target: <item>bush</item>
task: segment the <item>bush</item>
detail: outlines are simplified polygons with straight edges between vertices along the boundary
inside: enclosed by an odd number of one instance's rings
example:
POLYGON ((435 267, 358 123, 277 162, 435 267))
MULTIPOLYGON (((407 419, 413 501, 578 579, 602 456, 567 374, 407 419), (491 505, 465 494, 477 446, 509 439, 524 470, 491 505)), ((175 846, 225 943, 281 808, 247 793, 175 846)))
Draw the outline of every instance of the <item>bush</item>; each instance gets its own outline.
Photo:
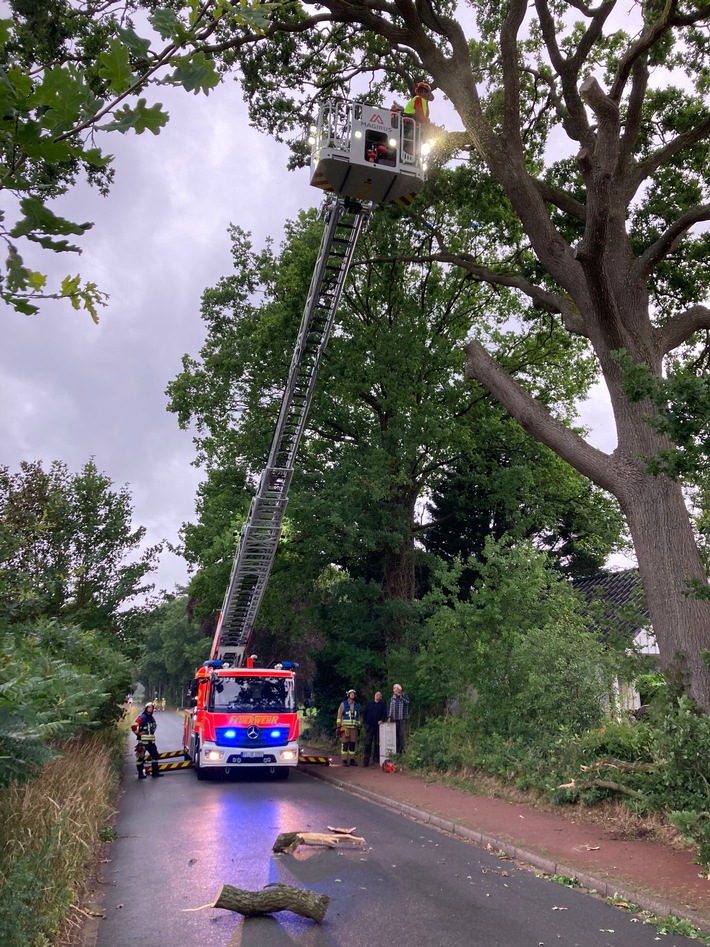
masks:
POLYGON ((431 719, 412 734, 407 751, 407 761, 412 767, 432 771, 443 772, 462 769, 471 765, 475 754, 475 745, 464 719, 450 716, 444 719, 431 719))
POLYGON ((24 784, 14 783, 0 790, 0 940, 5 947, 45 947, 53 942, 86 875, 86 867, 114 814, 111 801, 121 767, 124 737, 117 740, 115 731, 80 739, 62 747, 63 755, 42 768, 35 780, 24 784))
POLYGON ((130 663, 98 635, 73 626, 69 627, 50 621, 28 628, 0 631, 0 741, 4 750, 0 759, 0 787, 31 778, 41 764, 48 762, 55 755, 58 741, 114 723, 122 713, 119 704, 126 692, 131 676, 130 663))

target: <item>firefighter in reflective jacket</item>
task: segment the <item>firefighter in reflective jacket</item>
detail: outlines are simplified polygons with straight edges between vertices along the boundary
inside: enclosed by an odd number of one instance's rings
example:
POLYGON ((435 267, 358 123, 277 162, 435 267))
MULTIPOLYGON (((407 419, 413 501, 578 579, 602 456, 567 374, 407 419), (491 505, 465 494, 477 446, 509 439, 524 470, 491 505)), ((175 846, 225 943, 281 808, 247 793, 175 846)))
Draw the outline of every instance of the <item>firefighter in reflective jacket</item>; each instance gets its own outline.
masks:
POLYGON ((429 102, 433 100, 434 96, 430 86, 424 82, 419 82, 416 87, 414 94, 410 99, 404 109, 405 116, 412 118, 421 125, 426 132, 430 131, 436 128, 431 121, 429 115, 429 102))
POLYGON ((158 725, 154 717, 155 705, 152 701, 145 705, 143 712, 137 716, 131 728, 137 739, 135 750, 137 761, 138 779, 146 778, 144 768, 144 761, 147 754, 152 759, 152 770, 151 774, 153 778, 162 777, 163 773, 159 773, 158 764, 159 755, 155 741, 155 733, 158 725))
POLYGON ((356 701, 356 692, 353 688, 347 692, 346 699, 339 706, 337 718, 337 733, 341 741, 342 766, 358 766, 355 756, 361 722, 359 705, 356 701))

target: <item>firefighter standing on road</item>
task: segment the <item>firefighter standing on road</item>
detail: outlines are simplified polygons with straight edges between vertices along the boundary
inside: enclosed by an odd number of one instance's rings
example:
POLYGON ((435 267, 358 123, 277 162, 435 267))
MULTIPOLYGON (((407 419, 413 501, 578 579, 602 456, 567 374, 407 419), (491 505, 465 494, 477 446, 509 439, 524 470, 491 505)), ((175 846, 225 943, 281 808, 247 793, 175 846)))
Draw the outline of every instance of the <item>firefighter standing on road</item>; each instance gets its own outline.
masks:
POLYGON ((155 741, 155 734, 157 727, 157 723, 154 717, 155 704, 151 701, 145 705, 143 712, 137 716, 131 728, 138 740, 135 749, 137 764, 138 779, 145 779, 144 761, 147 754, 152 760, 152 770, 151 774, 153 778, 162 777, 163 773, 159 773, 158 764, 159 755, 155 741))
POLYGON ((339 706, 337 718, 337 733, 341 741, 342 766, 358 766, 355 756, 361 722, 359 705, 356 701, 356 692, 353 688, 347 692, 346 699, 339 706))

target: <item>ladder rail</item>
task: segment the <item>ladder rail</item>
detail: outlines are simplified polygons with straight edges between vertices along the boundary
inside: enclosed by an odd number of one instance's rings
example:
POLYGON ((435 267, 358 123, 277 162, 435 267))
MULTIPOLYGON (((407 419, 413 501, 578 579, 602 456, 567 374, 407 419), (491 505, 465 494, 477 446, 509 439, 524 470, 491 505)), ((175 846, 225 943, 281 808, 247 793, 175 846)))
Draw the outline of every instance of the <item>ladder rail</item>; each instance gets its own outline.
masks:
POLYGON ((371 212, 371 205, 364 205, 339 197, 331 203, 326 212, 326 223, 303 314, 266 467, 263 471, 245 523, 242 528, 238 547, 213 642, 211 657, 239 667, 243 664, 253 628, 279 544, 298 447, 305 428, 322 358, 333 328, 335 317, 361 231, 371 212))

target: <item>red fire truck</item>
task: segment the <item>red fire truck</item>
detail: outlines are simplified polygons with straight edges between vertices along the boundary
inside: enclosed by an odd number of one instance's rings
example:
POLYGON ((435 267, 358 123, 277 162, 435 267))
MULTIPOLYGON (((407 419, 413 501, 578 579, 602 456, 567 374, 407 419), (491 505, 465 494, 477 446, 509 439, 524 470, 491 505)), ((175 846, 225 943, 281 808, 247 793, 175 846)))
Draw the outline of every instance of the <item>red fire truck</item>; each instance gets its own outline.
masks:
POLYGON ((185 720, 184 755, 193 761, 198 780, 210 774, 226 774, 234 769, 257 768, 270 772, 277 778, 286 779, 292 767, 297 766, 299 754, 298 746, 299 726, 293 668, 283 665, 270 668, 254 668, 249 658, 247 666, 241 668, 225 667, 220 660, 207 661, 199 670, 190 688, 194 707, 185 720))

